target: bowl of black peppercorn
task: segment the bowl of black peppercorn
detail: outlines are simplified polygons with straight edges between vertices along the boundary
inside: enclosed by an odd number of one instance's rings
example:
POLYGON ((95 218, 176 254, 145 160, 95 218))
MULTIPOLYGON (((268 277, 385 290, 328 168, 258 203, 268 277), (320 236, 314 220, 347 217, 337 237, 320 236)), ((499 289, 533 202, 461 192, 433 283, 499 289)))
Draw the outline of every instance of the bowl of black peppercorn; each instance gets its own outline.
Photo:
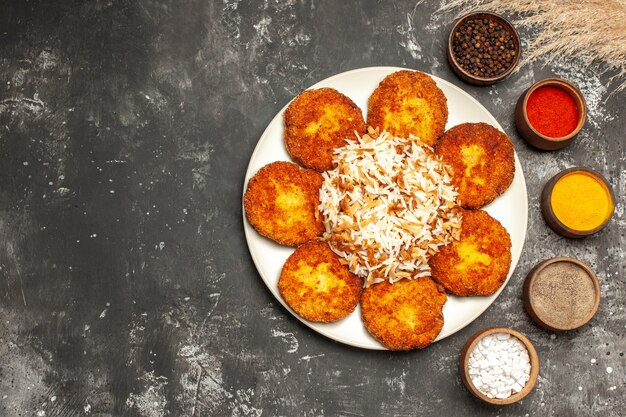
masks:
POLYGON ((465 82, 476 85, 490 85, 498 82, 508 77, 519 63, 521 52, 521 44, 519 34, 510 22, 501 16, 490 12, 481 11, 467 14, 459 18, 450 32, 447 55, 450 65, 455 73, 465 82))

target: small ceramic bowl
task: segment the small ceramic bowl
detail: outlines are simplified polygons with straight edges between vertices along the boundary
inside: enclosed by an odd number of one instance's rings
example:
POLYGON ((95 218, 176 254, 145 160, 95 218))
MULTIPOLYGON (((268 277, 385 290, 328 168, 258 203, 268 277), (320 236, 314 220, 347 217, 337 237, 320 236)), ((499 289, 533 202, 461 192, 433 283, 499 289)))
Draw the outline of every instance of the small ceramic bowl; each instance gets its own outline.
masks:
MULTIPOLYGON (((600 287, 597 277, 591 268, 584 263, 574 258, 564 257, 557 257, 544 260, 535 266, 528 274, 525 280, 523 290, 523 297, 525 309, 529 315, 538 325, 549 330, 556 331, 565 331, 577 329, 588 323, 594 316, 599 308, 600 300, 600 287), (545 307, 541 309, 540 302, 540 294, 550 291, 549 287, 537 288, 537 285, 542 286, 540 275, 547 267, 560 263, 569 264, 583 271, 589 280, 583 287, 590 287, 588 296, 589 300, 593 299, 593 305, 589 304, 589 309, 576 319, 577 314, 567 313, 555 318, 553 314, 547 313, 545 307)), ((568 300, 577 309, 582 308, 573 300, 568 300)))
POLYGON ((563 148, 573 141, 581 130, 586 120, 587 111, 586 104, 584 97, 578 88, 572 83, 566 80, 558 78, 547 78, 534 84, 522 94, 518 100, 515 110, 515 124, 519 135, 531 145, 539 149, 546 150, 555 150, 563 148), (572 96, 576 102, 578 108, 579 118, 576 128, 569 134, 563 137, 557 138, 548 137, 540 133, 530 124, 527 113, 527 103, 530 96, 536 89, 543 86, 552 86, 560 88, 572 96))
POLYGON ((507 405, 515 403, 526 397, 533 389, 536 384, 539 373, 539 360, 537 352, 535 348, 528 338, 518 331, 504 327, 489 327, 479 331, 469 338, 462 350, 460 356, 460 370, 462 381, 470 392, 478 398, 487 403, 494 405, 507 405), (504 399, 490 398, 479 391, 472 383, 469 373, 469 358, 471 353, 478 343, 484 337, 496 333, 507 333, 517 338, 523 343, 527 350, 529 355, 531 368, 530 369, 530 377, 521 391, 504 399))
POLYGON ((459 18, 450 31, 448 42, 447 55, 450 66, 459 78, 468 83, 481 86, 494 84, 507 78, 513 71, 519 62, 521 53, 521 43, 519 34, 511 23, 503 17, 494 13, 483 11, 477 11, 465 15, 459 18), (466 21, 472 19, 488 19, 493 20, 501 24, 512 36, 516 54, 510 67, 502 73, 495 77, 488 78, 475 76, 462 68, 456 59, 453 49, 454 34, 466 21))
POLYGON ((583 238, 598 232, 604 228, 610 221, 615 208, 615 195, 609 183, 606 178, 596 171, 590 168, 584 167, 573 167, 560 172, 550 179, 546 184, 543 189, 541 197, 541 210, 544 218, 549 227, 557 233, 565 237, 574 239, 583 238), (593 176, 603 183, 607 190, 612 204, 612 211, 605 221, 597 227, 593 229, 584 231, 572 229, 561 222, 556 216, 552 208, 551 198, 554 187, 558 180, 569 173, 578 171, 585 172, 593 176))

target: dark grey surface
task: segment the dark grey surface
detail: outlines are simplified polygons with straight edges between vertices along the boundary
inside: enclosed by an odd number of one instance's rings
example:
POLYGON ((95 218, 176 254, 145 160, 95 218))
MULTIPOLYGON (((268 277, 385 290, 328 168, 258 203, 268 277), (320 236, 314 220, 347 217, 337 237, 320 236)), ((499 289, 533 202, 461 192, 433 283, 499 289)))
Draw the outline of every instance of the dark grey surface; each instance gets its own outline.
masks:
POLYGON ((430 15, 441 4, 432 1, 415 8, 415 2, 241 1, 15 1, 3 2, 0 27, 0 416, 222 416, 527 415, 584 415, 623 416, 625 412, 626 350, 624 199, 626 184, 624 94, 612 94, 606 78, 567 62, 523 69, 501 84, 487 88, 470 87, 454 77, 446 63, 444 46, 452 15, 430 15), (514 142, 529 187, 529 227, 524 252, 511 280, 492 308, 463 331, 422 351, 406 353, 371 352, 340 345, 309 330, 280 306, 261 281, 248 253, 242 229, 241 194, 247 162, 262 131, 277 111, 305 87, 340 71, 379 65, 407 66, 432 73, 466 89, 496 116, 514 142), (478 329, 494 325, 511 326, 527 334, 535 343, 543 365, 537 389, 521 403, 505 408, 492 408, 479 403, 464 389, 457 372, 457 356, 466 339, 478 329), (524 313, 520 297, 523 277, 538 260, 555 255, 574 256, 588 263, 598 273, 602 289, 601 308, 591 324, 577 331, 555 335, 535 327, 524 313), (584 164, 605 173, 620 200, 613 221, 604 232, 579 242, 559 238, 545 226, 538 208, 538 196, 545 181, 562 168, 584 164), (565 150, 549 154, 532 150, 516 135, 512 123, 516 97, 535 80, 554 74, 576 81, 589 101, 589 120, 578 140, 565 150))

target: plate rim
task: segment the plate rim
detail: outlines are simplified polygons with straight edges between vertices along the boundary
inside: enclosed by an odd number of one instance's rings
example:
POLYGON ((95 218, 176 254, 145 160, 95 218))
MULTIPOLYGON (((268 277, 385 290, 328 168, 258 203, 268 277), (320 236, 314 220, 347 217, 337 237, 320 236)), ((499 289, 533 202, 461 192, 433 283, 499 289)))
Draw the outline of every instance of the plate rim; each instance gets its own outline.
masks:
MULTIPOLYGON (((390 351, 374 338, 381 345, 375 347, 363 345, 341 336, 330 335, 326 332, 315 327, 318 323, 311 322, 301 317, 290 308, 282 298, 277 290, 270 285, 258 266, 259 260, 256 252, 250 245, 250 233, 257 233, 247 221, 244 204, 244 197, 248 182, 252 175, 252 163, 259 152, 261 143, 265 142, 267 136, 269 136, 270 127, 274 125, 277 119, 282 118, 285 111, 289 105, 297 96, 295 96, 284 105, 269 122, 259 138, 249 159, 244 179, 241 197, 242 211, 242 218, 247 247, 253 261, 256 271, 272 294, 289 313, 312 330, 321 335, 334 341, 362 349, 380 351, 390 351)), ((521 164, 516 151, 514 149, 514 161, 516 174, 520 173, 521 184, 524 190, 523 197, 524 201, 523 238, 520 246, 516 253, 512 253, 511 269, 505 281, 495 293, 494 299, 483 307, 476 313, 465 320, 452 332, 442 337, 438 336, 432 343, 440 341, 459 332, 481 316, 490 307, 494 304, 514 274, 522 254, 526 240, 529 214, 528 205, 528 190, 521 164)), ((506 134, 504 130, 493 114, 471 95, 460 87, 446 80, 427 72, 405 67, 389 66, 369 66, 350 70, 335 74, 319 81, 302 90, 303 91, 316 88, 321 84, 329 82, 337 78, 347 76, 353 73, 358 73, 374 71, 401 71, 405 70, 422 72, 430 76, 438 83, 444 84, 460 92, 468 98, 488 115, 499 130, 506 134)), ((289 161, 298 165, 295 161, 289 161)))

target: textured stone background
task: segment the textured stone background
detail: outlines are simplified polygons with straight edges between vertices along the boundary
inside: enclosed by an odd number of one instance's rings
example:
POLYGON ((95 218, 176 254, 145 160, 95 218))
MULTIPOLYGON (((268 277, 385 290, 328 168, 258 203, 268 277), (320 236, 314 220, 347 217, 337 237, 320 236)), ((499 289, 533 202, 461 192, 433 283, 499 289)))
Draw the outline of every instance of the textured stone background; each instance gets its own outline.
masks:
POLYGON ((572 62, 525 68, 501 84, 482 88, 465 85, 450 72, 445 57, 445 40, 454 16, 432 14, 441 4, 435 0, 416 7, 415 1, 167 1, 135 0, 91 1, 3 1, 0 30, 0 416, 258 416, 489 415, 510 416, 624 416, 626 383, 625 238, 624 196, 626 192, 624 94, 613 94, 605 76, 583 71, 572 62), (261 133, 277 111, 305 87, 340 71, 375 65, 405 66, 429 72, 463 87, 493 113, 513 140, 528 183, 530 223, 524 251, 511 282, 485 315, 459 333, 423 351, 404 353, 371 352, 339 345, 309 330, 283 309, 264 286, 249 256, 242 230, 241 193, 248 160, 261 133), (492 408, 479 403, 464 389, 457 372, 458 352, 471 333, 490 325, 511 326, 527 334, 536 344, 543 364, 537 389, 525 401, 507 408, 492 408), (531 324, 520 301, 522 278, 537 261, 555 255, 575 256, 591 265, 602 283, 602 306, 591 324, 578 331, 554 335, 531 324), (620 200, 613 221, 603 233, 581 241, 562 240, 545 226, 538 208, 538 196, 545 181, 562 168, 586 164, 606 174, 620 200), (579 84, 589 102, 589 120, 578 140, 565 150, 549 154, 532 150, 517 136, 511 119, 517 96, 534 81, 550 75, 563 76, 579 84))

